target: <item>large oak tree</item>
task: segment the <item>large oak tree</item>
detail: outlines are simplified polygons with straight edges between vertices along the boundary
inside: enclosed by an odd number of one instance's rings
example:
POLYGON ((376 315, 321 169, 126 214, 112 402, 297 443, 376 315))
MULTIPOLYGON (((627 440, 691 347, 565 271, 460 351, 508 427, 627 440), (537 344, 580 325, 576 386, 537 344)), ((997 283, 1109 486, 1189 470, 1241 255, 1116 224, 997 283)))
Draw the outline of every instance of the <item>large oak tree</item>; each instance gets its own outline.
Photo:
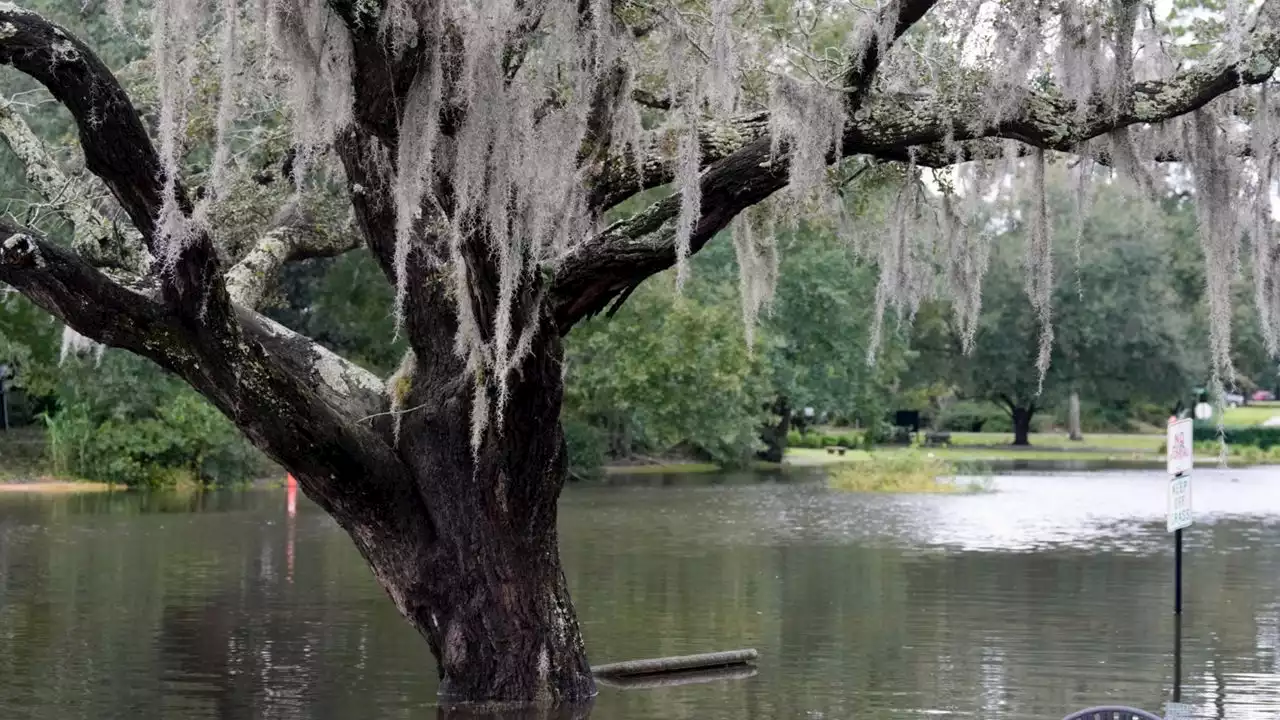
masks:
MULTIPOLYGON (((1201 204, 1211 307, 1219 318, 1242 223, 1240 198, 1269 198, 1276 125, 1264 88, 1280 59, 1280 2, 1230 3, 1225 18, 1208 28, 1218 49, 1179 48, 1172 28, 1140 1, 986 2, 982 0, 884 0, 878 4, 611 0, 156 0, 150 41, 159 112, 145 121, 120 82, 85 42, 38 14, 0 2, 0 60, 40 82, 75 118, 86 167, 109 189, 115 205, 65 204, 76 233, 70 246, 0 220, 0 279, 88 338, 150 358, 204 394, 254 442, 298 477, 302 488, 348 532, 382 586, 438 658, 442 695, 454 700, 574 703, 596 693, 557 549, 556 505, 567 467, 561 426, 563 338, 579 321, 623 301, 647 277, 684 262, 750 207, 767 203, 775 216, 828 211, 857 190, 855 166, 889 163, 902 186, 873 243, 881 272, 876 311, 912 312, 921 298, 942 291, 957 298, 957 323, 971 336, 986 253, 972 206, 1021 165, 1042 193, 1045 162, 1074 153, 1152 184, 1151 161, 1189 163, 1201 204), (230 131, 251 88, 234 89, 265 72, 235 50, 256 38, 281 83, 264 83, 288 98, 295 134, 290 173, 300 188, 335 157, 359 234, 315 233, 290 221, 261 229, 260 240, 231 252, 217 211, 237 167, 230 131), (259 313, 258 304, 282 264, 355 248, 371 252, 397 293, 397 323, 410 348, 397 374, 381 379, 259 313), (200 192, 189 192, 183 164, 199 36, 216 29, 223 58, 214 147, 200 192), (639 193, 670 185, 677 190, 608 225, 605 214, 639 193), (123 231, 103 214, 119 208, 132 224, 123 231), (1240 126, 1253 125, 1255 141, 1241 140, 1240 126)), ((0 129, 40 192, 61 198, 70 182, 15 112, 1 112, 0 129)), ((747 318, 768 298, 772 250, 756 219, 737 227, 747 318)), ((1051 345, 1049 223, 1041 202, 1032 223, 1028 291, 1051 345)), ((1259 297, 1273 303, 1269 229, 1263 259, 1259 297)), ((1219 322, 1213 335, 1214 357, 1228 357, 1229 327, 1219 322)))

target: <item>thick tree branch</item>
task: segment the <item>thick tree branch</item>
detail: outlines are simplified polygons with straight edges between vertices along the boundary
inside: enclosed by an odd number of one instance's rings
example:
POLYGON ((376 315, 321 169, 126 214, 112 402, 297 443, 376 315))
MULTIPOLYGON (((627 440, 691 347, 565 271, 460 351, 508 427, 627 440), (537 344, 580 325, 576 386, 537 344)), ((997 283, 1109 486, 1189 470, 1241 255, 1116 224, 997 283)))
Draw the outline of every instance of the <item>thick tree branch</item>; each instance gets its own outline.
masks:
MULTIPOLYGON (((637 164, 631 153, 607 159, 604 171, 592 187, 589 202, 592 207, 602 211, 612 207, 643 190, 661 186, 672 181, 676 175, 672 149, 677 144, 674 137, 659 138, 641 163, 637 164)), ((705 167, 730 156, 755 140, 768 135, 769 117, 764 111, 739 116, 728 120, 705 120, 699 123, 699 135, 702 162, 705 167)))
MULTIPOLYGON (((957 118, 982 118, 986 113, 984 94, 976 92, 955 101, 928 94, 870 96, 847 126, 839 153, 833 153, 831 161, 860 153, 893 160, 911 156, 911 148, 938 148, 949 135, 957 143, 1004 138, 1047 149, 1073 153, 1086 141, 1135 124, 1154 124, 1192 112, 1232 89, 1269 80, 1280 63, 1280 0, 1265 0, 1238 62, 1226 52, 1169 79, 1136 84, 1125 110, 1117 111, 1104 98, 1096 97, 1081 121, 1074 105, 1054 89, 1028 92, 1008 118, 986 126, 960 126, 957 118)), ((573 249, 562 261, 555 280, 556 316, 563 333, 582 317, 600 312, 616 297, 649 276, 675 264, 674 223, 680 199, 672 195, 634 216, 606 228, 599 236, 573 249)), ((787 158, 771 158, 767 133, 752 138, 740 137, 721 146, 738 145, 712 162, 701 178, 703 212, 690 240, 691 252, 696 252, 740 211, 762 200, 787 184, 787 158)), ((655 169, 651 180, 670 179, 665 165, 655 169)))
POLYGON ((49 313, 93 340, 139 354, 176 373, 213 402, 264 450, 301 476, 311 496, 329 506, 367 504, 371 513, 387 496, 398 502, 420 502, 402 465, 380 431, 356 420, 386 410, 378 381, 314 343, 246 310, 246 334, 251 342, 227 343, 224 354, 213 359, 199 352, 199 341, 155 295, 119 285, 68 249, 39 237, 36 233, 0 219, 0 283, 11 285, 49 313), (334 476, 363 479, 356 486, 343 486, 333 481, 334 476), (313 387, 344 387, 342 395, 315 391, 313 387))
MULTIPOLYGON (((217 253, 208 234, 192 223, 184 237, 165 240, 158 235, 157 221, 162 205, 164 174, 159 158, 131 101, 117 79, 87 46, 62 28, 39 15, 5 2, 0 3, 0 63, 11 65, 42 83, 67 109, 76 121, 87 167, 104 182, 128 214, 155 257, 165 257, 166 268, 161 289, 166 301, 190 328, 203 330, 204 352, 217 352, 213 334, 235 332, 235 316, 222 281, 217 253)), ((179 210, 189 215, 191 207, 181 186, 175 188, 179 210)))
POLYGON ((129 215, 135 227, 151 242, 155 234, 155 222, 160 207, 164 180, 161 165, 139 116, 128 96, 111 72, 89 48, 67 31, 37 14, 4 2, 0 4, 0 64, 9 64, 43 84, 75 119, 88 169, 102 179, 129 215))
POLYGON ((368 427, 373 427, 369 420, 389 410, 389 403, 382 381, 371 372, 334 353, 315 341, 247 308, 237 307, 239 316, 247 337, 257 342, 286 367, 291 375, 314 387, 324 388, 325 392, 318 394, 323 401, 352 423, 364 423, 368 427))
MULTIPOLYGON (((387 406, 376 379, 318 345, 244 309, 236 309, 228 296, 212 241, 206 232, 196 231, 180 245, 158 253, 156 225, 163 181, 157 156, 137 114, 118 82, 87 47, 42 17, 0 1, 0 62, 12 65, 43 83, 70 111, 78 124, 88 168, 105 181, 157 256, 168 255, 159 293, 139 292, 117 284, 71 252, 13 225, 0 225, 0 281, 11 285, 79 332, 98 341, 148 357, 182 377, 240 427, 259 447, 294 471, 310 496, 328 509, 340 507, 350 516, 369 516, 396 503, 422 505, 406 469, 389 443, 385 425, 359 421, 387 406)), ((396 529, 411 537, 424 535, 422 527, 396 529)), ((180 206, 190 211, 180 190, 180 206)))
MULTIPOLYGON (((939 0, 896 0, 887 4, 874 16, 868 19, 857 42, 867 43, 865 49, 860 52, 855 48, 854 56, 859 58, 857 65, 850 68, 844 79, 847 92, 846 107, 851 115, 862 105, 882 61, 877 30, 892 27, 890 42, 895 41, 918 22, 939 0)), ((670 182, 674 177, 675 169, 670 150, 675 141, 659 141, 656 148, 639 164, 633 156, 610 159, 606 171, 594 186, 591 198, 592 207, 607 210, 641 190, 653 188, 670 182)), ((698 125, 703 167, 725 158, 768 132, 769 116, 764 112, 754 112, 727 120, 705 120, 698 125)), ((670 109, 670 100, 637 88, 631 94, 635 102, 657 109, 670 109)))

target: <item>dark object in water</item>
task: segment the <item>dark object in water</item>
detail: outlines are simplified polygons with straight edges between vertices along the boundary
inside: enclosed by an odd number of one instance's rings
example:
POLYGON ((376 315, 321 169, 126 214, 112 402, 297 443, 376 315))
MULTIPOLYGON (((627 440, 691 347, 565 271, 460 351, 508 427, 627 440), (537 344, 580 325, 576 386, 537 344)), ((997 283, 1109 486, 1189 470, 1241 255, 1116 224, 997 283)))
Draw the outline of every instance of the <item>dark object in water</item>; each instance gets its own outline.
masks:
POLYGON ((754 666, 744 664, 732 666, 709 669, 688 670, 659 674, 628 676, 598 677, 599 684, 612 688, 628 690, 637 689, 653 689, 710 682, 747 679, 756 675, 758 671, 754 666))
POLYGON ((746 665, 758 658, 756 649, 742 649, 730 651, 627 661, 600 665, 591 670, 597 678, 617 678, 661 675, 693 670, 706 670, 746 665))

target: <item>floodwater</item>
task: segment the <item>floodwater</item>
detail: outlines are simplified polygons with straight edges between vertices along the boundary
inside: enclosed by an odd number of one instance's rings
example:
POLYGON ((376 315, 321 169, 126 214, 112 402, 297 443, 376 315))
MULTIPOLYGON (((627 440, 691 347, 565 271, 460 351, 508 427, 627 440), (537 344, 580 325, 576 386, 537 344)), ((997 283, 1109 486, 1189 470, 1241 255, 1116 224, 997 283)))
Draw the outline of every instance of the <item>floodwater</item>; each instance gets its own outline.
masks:
MULTIPOLYGON (((1113 701, 1161 711, 1173 688, 1172 539, 1163 526, 1165 475, 1157 471, 997 477, 995 494, 952 496, 869 496, 828 491, 819 481, 771 476, 652 477, 567 490, 561 510, 563 556, 593 662, 750 647, 760 650, 757 673, 747 678, 658 689, 601 689, 592 719, 901 718, 1060 718, 1076 708, 1113 701)), ((404 625, 342 532, 305 498, 290 517, 283 488, 182 497, 158 495, 0 496, 0 717, 6 720, 434 718, 435 667, 425 645, 404 625)), ((1182 696, 1200 718, 1280 718, 1280 470, 1197 470, 1194 491, 1197 524, 1187 532, 1182 696)))

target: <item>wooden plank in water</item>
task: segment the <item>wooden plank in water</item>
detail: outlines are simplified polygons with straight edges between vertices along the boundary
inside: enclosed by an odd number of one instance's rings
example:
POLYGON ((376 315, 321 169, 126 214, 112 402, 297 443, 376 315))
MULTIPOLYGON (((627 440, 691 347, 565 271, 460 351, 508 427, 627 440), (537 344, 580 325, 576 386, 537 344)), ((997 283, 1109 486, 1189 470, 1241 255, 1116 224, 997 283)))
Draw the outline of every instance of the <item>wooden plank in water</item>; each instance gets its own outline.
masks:
POLYGON ((623 690, 644 689, 653 689, 694 684, 747 679, 756 676, 757 670, 754 666, 743 664, 734 666, 706 669, 678 671, 669 673, 629 676, 597 677, 600 685, 623 690))
POLYGON ((593 674, 599 677, 623 677, 662 674, 689 670, 719 668, 747 664, 757 659, 759 653, 754 649, 741 649, 729 651, 628 661, 605 664, 593 668, 593 674))

